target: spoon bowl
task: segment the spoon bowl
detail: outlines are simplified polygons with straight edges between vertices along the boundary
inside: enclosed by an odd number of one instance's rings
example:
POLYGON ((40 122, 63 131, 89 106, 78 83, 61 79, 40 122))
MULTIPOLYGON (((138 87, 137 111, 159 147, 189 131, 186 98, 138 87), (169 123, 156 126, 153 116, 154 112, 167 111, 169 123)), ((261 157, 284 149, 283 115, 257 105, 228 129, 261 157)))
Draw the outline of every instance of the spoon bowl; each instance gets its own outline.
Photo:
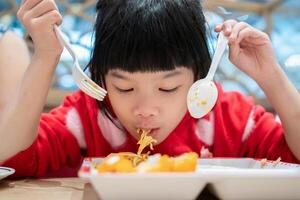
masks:
POLYGON ((193 118, 200 118, 204 116, 212 110, 217 100, 218 96, 218 91, 216 86, 213 80, 214 75, 221 59, 223 55, 228 44, 228 40, 221 31, 220 32, 215 53, 208 73, 206 77, 195 82, 190 88, 187 95, 187 104, 188 110, 193 118))

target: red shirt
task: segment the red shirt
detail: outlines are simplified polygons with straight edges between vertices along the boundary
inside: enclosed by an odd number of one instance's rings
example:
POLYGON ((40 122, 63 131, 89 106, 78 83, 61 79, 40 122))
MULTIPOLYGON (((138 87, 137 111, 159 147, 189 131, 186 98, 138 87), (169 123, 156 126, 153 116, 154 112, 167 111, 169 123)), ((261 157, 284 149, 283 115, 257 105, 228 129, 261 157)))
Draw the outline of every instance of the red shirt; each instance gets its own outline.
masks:
MULTIPOLYGON (((187 113, 178 125, 163 142, 155 146, 153 153, 167 154, 171 156, 179 155, 185 152, 195 152, 203 157, 212 155, 215 157, 241 157, 264 158, 275 160, 280 156, 284 162, 299 162, 290 151, 285 139, 283 129, 279 121, 278 123, 272 114, 265 112, 264 108, 260 106, 254 105, 252 99, 244 96, 236 92, 225 92, 219 87, 219 96, 216 104, 213 110, 206 116, 200 119, 194 119, 187 113)), ((37 140, 26 150, 21 152, 4 162, 3 166, 11 167, 17 170, 14 176, 43 176, 50 172, 56 172, 66 167, 77 169, 80 165, 83 157, 104 157, 113 152, 119 152, 124 151, 137 152, 137 141, 125 131, 117 128, 99 109, 95 100, 81 92, 76 92, 66 97, 62 105, 49 113, 42 115, 40 122, 37 140)))

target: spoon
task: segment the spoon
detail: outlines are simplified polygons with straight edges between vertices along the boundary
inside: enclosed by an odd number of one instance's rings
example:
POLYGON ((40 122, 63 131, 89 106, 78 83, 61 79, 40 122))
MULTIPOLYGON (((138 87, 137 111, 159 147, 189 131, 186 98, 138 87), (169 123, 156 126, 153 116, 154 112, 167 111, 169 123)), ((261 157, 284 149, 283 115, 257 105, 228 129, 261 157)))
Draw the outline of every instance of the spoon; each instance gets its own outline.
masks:
POLYGON ((216 86, 213 80, 214 75, 221 59, 223 55, 228 44, 228 40, 221 31, 220 32, 217 43, 216 51, 215 51, 209 71, 206 77, 195 82, 190 88, 187 95, 187 104, 188 110, 193 118, 200 118, 204 116, 212 110, 217 100, 218 96, 218 91, 216 86))

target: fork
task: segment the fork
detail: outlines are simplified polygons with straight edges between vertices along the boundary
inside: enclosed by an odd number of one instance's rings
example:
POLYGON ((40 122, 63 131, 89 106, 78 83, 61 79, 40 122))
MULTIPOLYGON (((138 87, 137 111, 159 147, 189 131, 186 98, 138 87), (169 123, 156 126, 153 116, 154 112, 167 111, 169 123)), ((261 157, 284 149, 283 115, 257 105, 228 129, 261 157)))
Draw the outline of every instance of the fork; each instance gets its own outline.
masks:
POLYGON ((72 74, 77 85, 80 89, 88 95, 100 101, 103 101, 107 93, 107 91, 101 87, 88 77, 83 71, 80 67, 78 60, 78 58, 75 53, 71 46, 71 45, 65 38, 64 34, 55 24, 54 29, 59 40, 62 44, 67 50, 72 57, 74 66, 72 70, 72 74))

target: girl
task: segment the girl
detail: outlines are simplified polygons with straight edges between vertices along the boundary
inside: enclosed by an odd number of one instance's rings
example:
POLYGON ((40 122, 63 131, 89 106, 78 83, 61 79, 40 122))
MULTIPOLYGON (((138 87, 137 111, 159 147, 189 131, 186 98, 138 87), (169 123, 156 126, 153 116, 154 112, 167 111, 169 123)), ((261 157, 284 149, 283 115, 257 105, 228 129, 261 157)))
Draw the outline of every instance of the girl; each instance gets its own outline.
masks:
POLYGON ((186 100, 187 91, 195 80, 205 77, 211 61, 208 49, 204 16, 198 0, 99 0, 97 4, 97 18, 95 26, 95 42, 92 56, 89 66, 93 80, 106 89, 109 93, 104 102, 99 102, 79 91, 67 97, 61 106, 55 109, 51 113, 40 116, 55 67, 63 49, 53 30, 53 26, 62 22, 53 0, 24 0, 18 14, 19 18, 30 33, 35 45, 35 52, 20 89, 2 116, 1 123, 0 161, 5 166, 16 168, 16 176, 41 176, 50 171, 56 171, 66 166, 76 168, 84 157, 103 157, 113 152, 137 152, 138 128, 151 130, 150 134, 158 141, 152 152, 173 156, 193 151, 204 157, 205 152, 216 157, 248 157, 276 159, 280 156, 286 162, 300 162, 300 123, 300 97, 278 65, 272 50, 271 43, 267 35, 246 24, 230 20, 216 27, 215 32, 223 31, 230 41, 230 59, 240 69, 249 75, 261 86, 269 100, 279 115, 283 126, 260 106, 254 106, 252 100, 236 92, 223 92, 220 85, 218 101, 213 110, 206 116, 200 119, 193 119, 187 111, 186 100))

